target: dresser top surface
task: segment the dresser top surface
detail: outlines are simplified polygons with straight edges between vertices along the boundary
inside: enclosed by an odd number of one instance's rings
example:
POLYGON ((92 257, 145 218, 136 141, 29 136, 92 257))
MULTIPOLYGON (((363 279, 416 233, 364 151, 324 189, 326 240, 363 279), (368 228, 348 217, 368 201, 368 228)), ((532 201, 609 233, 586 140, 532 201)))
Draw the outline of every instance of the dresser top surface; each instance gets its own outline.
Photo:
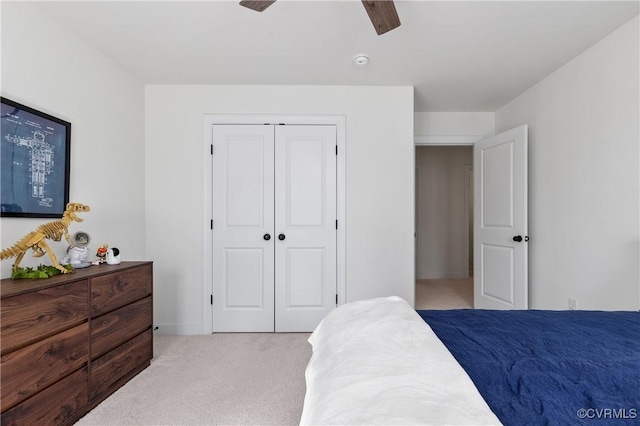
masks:
POLYGON ((0 297, 4 298, 30 292, 37 291, 59 285, 87 279, 103 275, 117 272, 145 265, 151 265, 152 261, 130 261, 115 265, 103 264, 80 269, 75 269, 71 274, 58 275, 45 279, 26 279, 14 280, 10 278, 2 279, 0 290, 0 297))

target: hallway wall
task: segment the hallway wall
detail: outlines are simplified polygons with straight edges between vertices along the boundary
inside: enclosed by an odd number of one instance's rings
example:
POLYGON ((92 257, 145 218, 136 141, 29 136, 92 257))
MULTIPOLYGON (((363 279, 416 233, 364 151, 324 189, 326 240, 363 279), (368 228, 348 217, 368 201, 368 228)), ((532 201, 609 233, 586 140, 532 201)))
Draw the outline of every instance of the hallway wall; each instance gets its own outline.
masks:
POLYGON ((469 237, 468 226, 465 220, 465 188, 467 181, 465 166, 473 164, 472 146, 417 146, 416 151, 416 212, 417 228, 416 251, 416 279, 461 278, 467 277, 469 260, 468 251, 469 237))

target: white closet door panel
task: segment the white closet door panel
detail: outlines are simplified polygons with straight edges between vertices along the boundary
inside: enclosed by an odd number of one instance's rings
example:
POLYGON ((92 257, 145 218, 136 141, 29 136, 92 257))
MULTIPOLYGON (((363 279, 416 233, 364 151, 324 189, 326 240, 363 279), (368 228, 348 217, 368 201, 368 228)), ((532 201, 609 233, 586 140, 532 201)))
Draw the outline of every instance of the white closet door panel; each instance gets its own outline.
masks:
POLYGON ((254 137, 250 138, 235 138, 228 141, 226 148, 226 215, 226 227, 264 227, 265 203, 264 197, 265 193, 265 163, 264 141, 262 137, 254 137))
POLYGON ((326 269, 326 250, 322 248, 317 248, 313 249, 307 248, 300 249, 290 248, 286 250, 288 258, 286 264, 289 269, 286 274, 287 281, 283 283, 286 287, 285 294, 289 296, 288 307, 309 307, 322 308, 326 297, 324 293, 325 289, 323 283, 325 280, 324 274, 326 269))
POLYGON ((213 235, 214 245, 213 254, 214 310, 213 332, 274 331, 273 313, 274 309, 274 191, 273 187, 274 171, 273 151, 274 147, 273 128, 269 126, 215 125, 213 131, 214 156, 213 163, 213 200, 214 226, 213 235), (265 240, 267 233, 271 238, 265 240))
POLYGON ((325 224, 326 180, 325 176, 326 162, 324 155, 324 138, 295 138, 291 137, 286 143, 286 170, 287 176, 286 187, 281 189, 286 190, 285 198, 287 203, 287 228, 298 227, 321 227, 325 224))
POLYGON ((336 284, 336 126, 277 126, 276 130, 275 153, 275 184, 276 190, 275 207, 276 239, 275 243, 276 273, 276 286, 275 317, 276 331, 311 331, 329 311, 335 308, 336 284))
POLYGON ((227 308, 246 309, 263 309, 263 298, 265 283, 264 270, 261 266, 264 262, 264 250, 259 248, 248 249, 246 248, 235 248, 231 249, 227 248, 224 253, 225 263, 221 265, 224 269, 223 277, 225 278, 224 289, 225 300, 223 305, 227 308), (248 265, 254 267, 246 267, 248 265))

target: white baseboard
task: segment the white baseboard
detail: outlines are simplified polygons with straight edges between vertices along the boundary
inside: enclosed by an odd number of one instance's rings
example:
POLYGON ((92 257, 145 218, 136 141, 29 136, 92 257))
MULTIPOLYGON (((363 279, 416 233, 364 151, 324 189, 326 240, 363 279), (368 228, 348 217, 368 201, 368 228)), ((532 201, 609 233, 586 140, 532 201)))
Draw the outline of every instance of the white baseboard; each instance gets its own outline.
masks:
POLYGON ((417 280, 438 279, 464 279, 469 278, 467 274, 463 272, 446 272, 444 273, 439 274, 436 276, 428 276, 416 277, 417 280))
POLYGON ((200 324, 180 325, 182 324, 154 324, 154 334, 159 335, 203 335, 202 329, 200 324))

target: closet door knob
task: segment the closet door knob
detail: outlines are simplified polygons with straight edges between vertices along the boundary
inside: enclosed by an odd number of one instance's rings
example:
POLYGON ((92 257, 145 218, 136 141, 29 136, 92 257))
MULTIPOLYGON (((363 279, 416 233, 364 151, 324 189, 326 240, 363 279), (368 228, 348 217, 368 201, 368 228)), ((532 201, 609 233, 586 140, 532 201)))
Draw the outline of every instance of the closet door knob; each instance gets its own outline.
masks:
POLYGON ((513 237, 513 241, 517 242, 521 242, 523 240, 522 236, 518 235, 513 237))
POLYGON ((264 234, 263 239, 267 241, 269 241, 271 237, 270 234, 266 233, 268 234, 264 234))
POLYGON ((284 239, 286 238, 284 234, 279 234, 278 239, 282 241, 282 240, 286 240, 284 239))

